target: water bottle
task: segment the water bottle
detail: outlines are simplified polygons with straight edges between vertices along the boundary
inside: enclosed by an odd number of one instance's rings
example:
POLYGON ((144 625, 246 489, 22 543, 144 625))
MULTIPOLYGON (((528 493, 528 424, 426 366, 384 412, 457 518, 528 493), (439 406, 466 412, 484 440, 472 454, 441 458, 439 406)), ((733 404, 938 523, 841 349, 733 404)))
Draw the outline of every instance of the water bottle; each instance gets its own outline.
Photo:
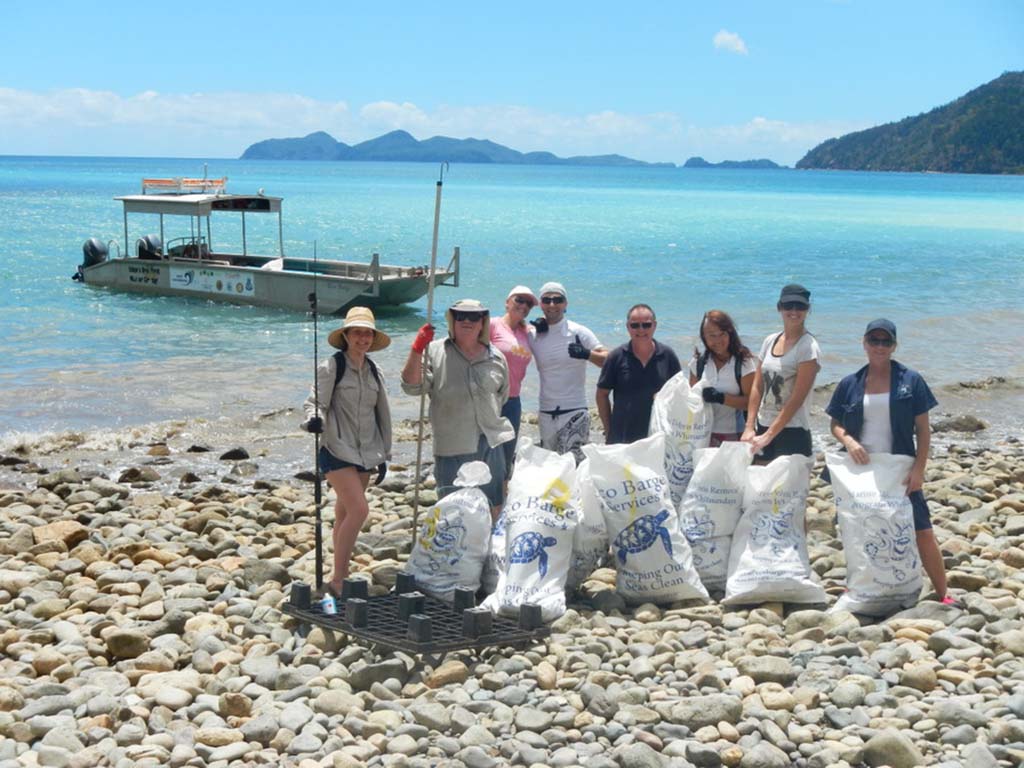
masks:
POLYGON ((324 615, 336 615, 337 611, 336 603, 334 598, 331 594, 327 593, 323 595, 321 602, 321 610, 324 615))

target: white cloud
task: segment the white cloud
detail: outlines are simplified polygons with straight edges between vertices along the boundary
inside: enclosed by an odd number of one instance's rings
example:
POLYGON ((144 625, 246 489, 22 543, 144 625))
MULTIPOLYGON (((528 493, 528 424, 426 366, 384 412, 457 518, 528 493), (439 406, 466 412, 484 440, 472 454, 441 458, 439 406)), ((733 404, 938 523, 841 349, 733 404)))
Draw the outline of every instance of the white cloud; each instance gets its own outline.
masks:
POLYGON ((0 150, 7 154, 214 157, 238 157, 250 143, 273 137, 302 136, 320 129, 347 143, 357 143, 395 129, 405 129, 421 140, 437 135, 488 139, 524 152, 546 150, 561 156, 617 153, 644 160, 681 163, 694 154, 712 161, 766 157, 785 164, 794 164, 805 152, 824 139, 868 126, 863 124, 795 123, 758 116, 742 124, 700 126, 676 112, 630 113, 608 110, 577 114, 551 112, 520 105, 440 105, 428 109, 409 102, 379 101, 352 108, 346 102, 317 100, 297 94, 263 93, 211 93, 165 94, 149 91, 126 97, 111 92, 69 89, 41 93, 0 88, 0 150))
POLYGON ((724 50, 741 55, 748 55, 748 50, 745 42, 738 34, 722 29, 715 34, 713 38, 713 44, 716 49, 724 50))

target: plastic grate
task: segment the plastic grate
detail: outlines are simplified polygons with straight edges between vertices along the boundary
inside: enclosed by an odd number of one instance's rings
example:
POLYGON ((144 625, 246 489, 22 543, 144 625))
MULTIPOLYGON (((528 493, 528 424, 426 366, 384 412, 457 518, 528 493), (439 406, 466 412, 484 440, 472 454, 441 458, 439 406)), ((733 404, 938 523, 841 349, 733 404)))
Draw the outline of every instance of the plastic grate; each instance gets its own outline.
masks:
POLYGON ((495 646, 525 647, 550 635, 550 629, 543 625, 528 629, 522 628, 516 620, 501 616, 493 616, 491 632, 473 637, 463 633, 463 611, 456 611, 452 605, 428 595, 423 596, 423 608, 414 615, 425 615, 430 617, 431 635, 430 640, 414 640, 409 637, 408 620, 399 618, 399 594, 393 593, 387 595, 367 598, 367 621, 365 626, 356 627, 345 620, 344 601, 338 601, 338 613, 334 615, 323 613, 318 602, 307 608, 299 608, 291 602, 283 603, 283 612, 304 622, 348 635, 366 643, 415 654, 438 653, 495 646))

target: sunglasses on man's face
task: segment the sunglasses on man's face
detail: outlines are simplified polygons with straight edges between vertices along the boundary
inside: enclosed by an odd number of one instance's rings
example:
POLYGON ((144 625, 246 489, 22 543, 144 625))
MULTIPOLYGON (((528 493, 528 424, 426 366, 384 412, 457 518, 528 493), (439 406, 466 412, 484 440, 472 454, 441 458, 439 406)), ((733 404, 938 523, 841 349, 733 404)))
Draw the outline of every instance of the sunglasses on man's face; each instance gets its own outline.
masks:
POLYGON ((549 297, 542 297, 540 301, 544 304, 561 304, 565 302, 565 298, 561 296, 553 296, 549 297))
POLYGON ((643 322, 630 322, 629 327, 634 330, 642 329, 651 329, 655 323, 648 321, 643 322))
POLYGON ((871 346, 891 347, 895 345, 895 340, 887 336, 885 337, 866 337, 867 343, 871 346))
POLYGON ((798 302, 786 302, 779 305, 781 310, 789 311, 798 310, 804 310, 808 309, 807 305, 802 304, 798 302))
POLYGON ((514 296, 513 301, 517 304, 522 305, 526 305, 532 308, 533 302, 531 298, 520 296, 514 296))
POLYGON ((483 316, 481 313, 473 312, 467 312, 453 311, 453 317, 456 322, 476 322, 481 320, 483 316))

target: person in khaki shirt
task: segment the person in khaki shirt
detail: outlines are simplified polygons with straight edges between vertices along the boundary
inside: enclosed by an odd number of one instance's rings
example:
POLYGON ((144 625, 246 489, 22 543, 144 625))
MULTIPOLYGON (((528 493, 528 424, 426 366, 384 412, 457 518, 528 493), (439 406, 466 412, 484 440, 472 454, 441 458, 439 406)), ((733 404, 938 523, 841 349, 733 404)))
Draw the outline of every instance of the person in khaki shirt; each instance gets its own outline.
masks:
POLYGON ((476 300, 462 298, 447 310, 448 335, 445 339, 433 340, 433 327, 428 324, 419 329, 402 372, 402 389, 408 394, 429 396, 435 474, 438 496, 442 497, 456 490, 453 483, 460 467, 469 461, 485 461, 491 472, 491 481, 481 487, 492 504, 492 515, 496 517, 504 500, 505 457, 502 445, 516 436, 511 423, 499 413, 508 396, 509 382, 507 365, 503 354, 490 343, 489 310, 476 300))
POLYGON ((382 478, 385 460, 390 458, 392 439, 390 411, 383 377, 367 353, 386 348, 390 343, 389 336, 376 328, 374 315, 369 308, 353 307, 347 314, 343 325, 328 336, 328 344, 342 351, 321 361, 317 370, 315 387, 303 405, 307 419, 302 428, 322 436, 319 458, 320 470, 336 494, 332 535, 333 549, 333 575, 324 588, 336 597, 340 596, 342 583, 349 573, 352 553, 359 533, 368 515, 368 506, 365 494, 371 471, 377 471, 382 478), (338 376, 339 366, 344 363, 343 375, 338 376))

